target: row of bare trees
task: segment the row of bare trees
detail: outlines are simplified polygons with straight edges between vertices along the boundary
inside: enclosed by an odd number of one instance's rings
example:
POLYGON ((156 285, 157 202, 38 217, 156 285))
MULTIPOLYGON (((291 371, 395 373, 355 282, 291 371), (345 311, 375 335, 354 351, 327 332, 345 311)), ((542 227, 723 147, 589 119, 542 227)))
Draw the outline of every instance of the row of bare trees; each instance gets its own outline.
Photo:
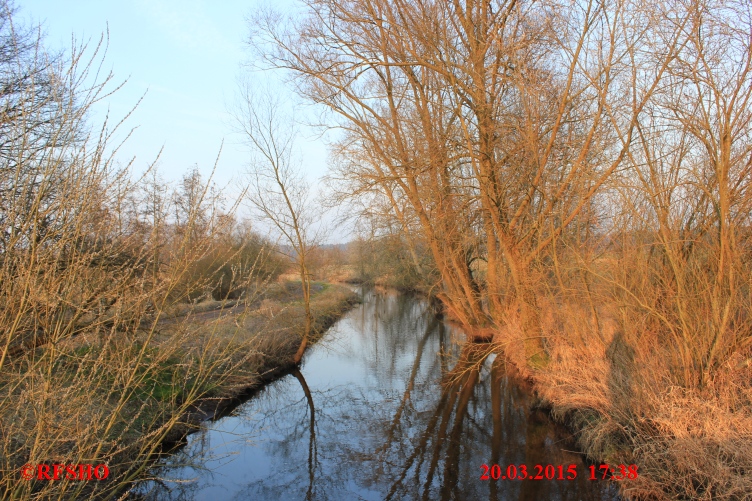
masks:
POLYGON ((237 297, 253 272, 260 277, 280 273, 286 265, 268 255, 272 245, 251 231, 249 223, 238 223, 233 215, 239 202, 227 206, 220 191, 194 167, 174 186, 162 180, 153 165, 140 177, 134 176, 130 164, 120 168, 114 160, 119 146, 112 141, 122 122, 93 129, 88 120, 97 104, 119 88, 101 71, 106 40, 100 40, 98 47, 76 46, 71 54, 48 52, 37 29, 14 23, 14 5, 3 2, 0 6, 0 319, 4 327, 0 344, 0 370, 9 354, 75 334, 104 322, 110 329, 114 317, 123 322, 140 322, 146 314, 174 302, 237 297))
POLYGON ((222 191, 193 168, 174 184, 163 181, 153 164, 140 175, 132 165, 117 162, 124 121, 95 124, 105 100, 120 87, 103 67, 107 38, 87 44, 73 43, 72 52, 50 52, 39 27, 22 23, 11 1, 0 0, 0 499, 48 499, 117 498, 148 468, 161 442, 184 420, 185 413, 249 356, 248 341, 232 334, 223 339, 176 327, 164 336, 161 320, 193 310, 188 304, 209 298, 218 305, 258 293, 264 280, 280 274, 289 263, 274 255, 274 246, 235 216, 239 201, 227 204, 222 191), (53 462, 72 464, 96 461, 110 465, 111 475, 106 483, 25 481, 19 474, 22 464, 53 462))
MULTIPOLYGON (((524 329, 526 357, 534 366, 547 360, 538 300, 563 257, 588 267, 609 257, 623 260, 643 251, 643 262, 629 262, 642 272, 618 274, 624 267, 589 269, 585 283, 599 275, 636 316, 646 314, 667 337, 686 383, 698 382, 733 353, 750 345, 749 320, 744 309, 749 300, 748 237, 750 222, 750 124, 752 15, 749 3, 688 0, 645 3, 626 0, 603 1, 433 0, 308 0, 302 17, 288 18, 266 10, 253 19, 251 41, 269 66, 286 70, 301 95, 324 108, 340 132, 333 147, 336 177, 342 196, 360 200, 365 215, 378 216, 415 248, 428 248, 440 280, 435 290, 453 316, 467 326, 483 328, 516 316, 524 329)), ((559 281, 560 291, 572 287, 559 281)))

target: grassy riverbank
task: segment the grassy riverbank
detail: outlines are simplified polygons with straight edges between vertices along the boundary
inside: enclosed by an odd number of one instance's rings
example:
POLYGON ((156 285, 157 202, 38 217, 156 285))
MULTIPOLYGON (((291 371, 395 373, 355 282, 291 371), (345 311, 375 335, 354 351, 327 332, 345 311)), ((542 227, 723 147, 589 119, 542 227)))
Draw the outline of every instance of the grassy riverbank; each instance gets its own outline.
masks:
MULTIPOLYGON (((562 271, 562 282, 573 284, 569 288, 541 287, 536 298, 547 361, 532 364, 525 351, 525 337, 531 335, 523 329, 518 312, 513 309, 484 329, 463 327, 468 334, 477 338, 493 337, 494 342, 532 383, 541 405, 574 433, 580 449, 596 464, 638 465, 638 479, 620 482, 621 493, 628 499, 673 500, 752 499, 752 351, 740 345, 733 356, 704 375, 702 384, 677 384, 686 367, 677 361, 675 345, 668 340, 665 327, 653 321, 645 310, 655 303, 646 292, 645 306, 629 303, 630 296, 617 302, 618 290, 604 280, 594 280, 586 287, 579 285, 562 271)), ((696 321, 690 330, 696 335, 711 316, 710 306, 703 305, 702 294, 697 293, 698 300, 688 310, 696 321)), ((593 276, 609 276, 608 261, 603 260, 593 276)), ((385 284, 390 276, 384 273, 371 280, 385 284)), ((357 280, 357 270, 350 267, 342 270, 357 280)), ((660 297, 661 291, 657 286, 655 296, 660 297)))
POLYGON ((638 465, 639 478, 620 482, 621 493, 628 498, 657 500, 704 499, 749 500, 752 496, 752 365, 740 356, 721 367, 709 383, 701 387, 684 388, 672 383, 666 344, 637 321, 633 324, 617 322, 618 310, 599 309, 598 323, 594 321, 582 303, 556 304, 542 303, 544 333, 551 361, 543 367, 531 368, 525 359, 522 329, 513 322, 496 334, 496 340, 526 376, 534 382, 535 390, 554 417, 568 425, 574 431, 581 449, 597 464, 638 465))
MULTIPOLYGON (((177 440, 242 392, 262 384, 291 365, 291 360, 298 347, 304 322, 304 312, 299 282, 273 283, 250 301, 216 309, 219 303, 199 305, 185 315, 160 319, 128 336, 105 336, 88 332, 54 346, 40 348, 4 367, 0 377, 0 389, 5 401, 15 399, 19 405, 2 407, 1 427, 3 465, 2 499, 67 499, 94 495, 101 498, 112 497, 143 474, 162 443, 177 440), (110 472, 106 481, 24 481, 20 473, 22 465, 53 464, 107 464, 110 472)), ((315 331, 320 334, 356 301, 356 297, 348 287, 316 282, 311 305, 315 318, 315 331)))

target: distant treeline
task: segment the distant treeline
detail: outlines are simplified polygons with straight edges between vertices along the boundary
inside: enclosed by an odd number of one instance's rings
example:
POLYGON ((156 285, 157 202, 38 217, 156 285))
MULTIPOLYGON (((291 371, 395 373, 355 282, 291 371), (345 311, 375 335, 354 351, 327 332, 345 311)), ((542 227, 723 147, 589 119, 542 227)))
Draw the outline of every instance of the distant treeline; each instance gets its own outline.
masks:
POLYGON ((190 169, 177 184, 164 183, 153 166, 142 176, 134 176, 130 165, 122 168, 115 163, 112 136, 123 124, 95 129, 87 120, 94 105, 114 89, 111 75, 92 83, 95 72, 101 72, 101 61, 96 58, 98 46, 85 62, 86 47, 79 47, 71 54, 52 53, 44 49, 34 29, 11 24, 11 12, 6 5, 0 18, 0 232, 0 323, 3 327, 0 355, 0 369, 10 353, 74 335, 80 331, 103 327, 120 329, 140 322, 145 315, 163 310, 168 304, 206 299, 237 299, 252 280, 263 280, 280 274, 288 264, 274 252, 273 245, 252 231, 249 222, 238 222, 233 214, 238 203, 223 211, 224 197, 211 182, 203 180, 197 168, 190 169))

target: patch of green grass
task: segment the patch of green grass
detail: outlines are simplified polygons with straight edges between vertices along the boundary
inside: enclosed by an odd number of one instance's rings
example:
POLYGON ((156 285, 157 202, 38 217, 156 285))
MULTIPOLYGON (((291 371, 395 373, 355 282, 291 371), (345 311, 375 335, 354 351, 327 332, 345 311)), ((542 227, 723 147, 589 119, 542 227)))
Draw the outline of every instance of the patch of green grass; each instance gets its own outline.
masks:
POLYGON ((89 354, 92 350, 93 347, 90 345, 84 345, 78 347, 73 350, 73 353, 78 357, 82 358, 89 354))
POLYGON ((160 363, 155 369, 149 370, 149 374, 145 377, 134 394, 135 397, 144 400, 148 398, 152 398, 159 401, 170 401, 182 399, 184 393, 184 389, 180 383, 181 380, 179 371, 167 367, 160 363))

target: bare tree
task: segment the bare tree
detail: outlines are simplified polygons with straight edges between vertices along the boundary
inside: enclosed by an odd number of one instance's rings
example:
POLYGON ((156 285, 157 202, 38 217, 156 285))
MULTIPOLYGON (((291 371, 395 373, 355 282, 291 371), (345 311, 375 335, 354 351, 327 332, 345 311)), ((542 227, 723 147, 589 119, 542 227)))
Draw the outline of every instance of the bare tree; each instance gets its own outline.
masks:
POLYGON ((290 117, 286 116, 281 101, 269 92, 256 92, 246 84, 242 89, 240 108, 235 115, 241 131, 254 152, 250 167, 251 185, 248 195, 251 204, 279 233, 284 242, 290 247, 290 257, 294 260, 301 282, 305 312, 305 324, 300 345, 294 357, 294 363, 299 363, 307 346, 311 333, 313 321, 310 303, 311 289, 311 273, 309 269, 309 261, 318 239, 315 210, 311 203, 309 186, 295 159, 294 141, 297 131, 290 117))
POLYGON ((341 152, 361 151, 354 196, 373 188, 379 189, 403 221, 406 201, 442 276, 442 289, 438 294, 453 316, 469 327, 485 328, 511 313, 519 315, 525 334, 527 359, 546 358, 535 291, 534 266, 569 225, 576 220, 611 175, 625 163, 639 118, 678 49, 678 36, 687 19, 677 17, 675 26, 661 26, 664 47, 648 59, 641 44, 652 34, 658 19, 651 10, 629 2, 556 2, 549 4, 509 1, 431 1, 419 3, 321 0, 308 2, 308 17, 287 23, 278 16, 263 12, 254 22, 254 41, 271 66, 290 69, 303 96, 330 109, 343 133, 341 152), (485 261, 482 273, 478 261, 485 261))

